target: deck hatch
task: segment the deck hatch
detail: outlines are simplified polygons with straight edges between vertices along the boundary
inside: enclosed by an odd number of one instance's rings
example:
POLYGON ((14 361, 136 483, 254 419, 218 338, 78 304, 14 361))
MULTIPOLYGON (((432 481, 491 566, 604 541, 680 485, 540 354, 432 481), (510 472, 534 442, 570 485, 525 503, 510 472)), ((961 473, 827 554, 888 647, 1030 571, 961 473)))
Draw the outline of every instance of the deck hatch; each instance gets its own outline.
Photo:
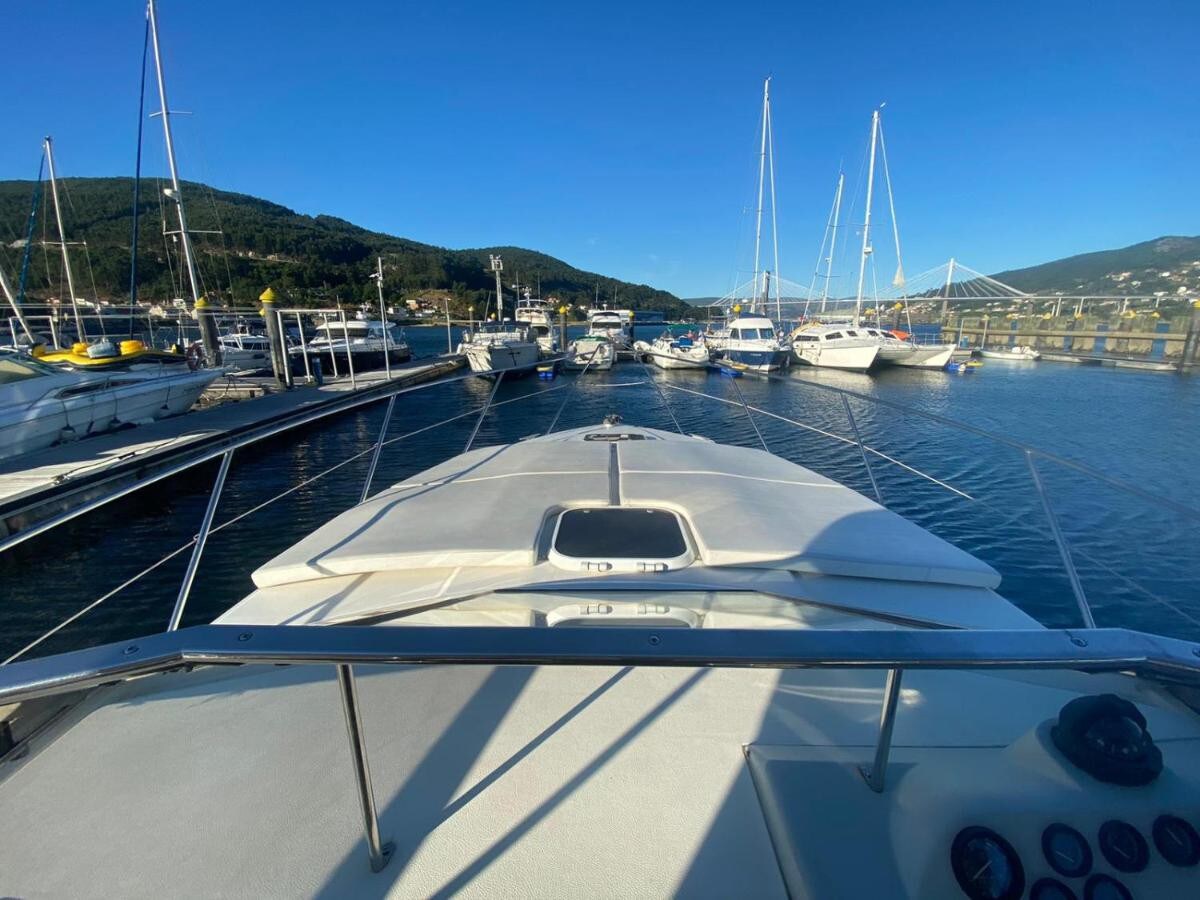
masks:
POLYGON ((570 509, 560 513, 556 523, 549 557, 553 564, 562 568, 596 571, 618 571, 647 573, 679 568, 690 563, 693 558, 681 519, 673 512, 650 507, 611 507, 570 509))

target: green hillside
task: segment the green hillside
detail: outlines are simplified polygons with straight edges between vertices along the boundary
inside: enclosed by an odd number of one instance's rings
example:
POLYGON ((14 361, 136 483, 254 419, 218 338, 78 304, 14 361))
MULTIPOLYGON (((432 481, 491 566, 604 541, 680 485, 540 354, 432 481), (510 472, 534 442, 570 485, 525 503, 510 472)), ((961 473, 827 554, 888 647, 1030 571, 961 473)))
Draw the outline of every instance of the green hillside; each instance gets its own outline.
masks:
POLYGON ((1175 296, 1183 286, 1189 293, 1200 293, 1200 237, 1165 236, 1123 248, 1086 253, 1030 267, 996 273, 993 277, 1025 292, 1115 295, 1150 295, 1160 292, 1175 296))
MULTIPOLYGON (((385 299, 390 306, 428 290, 451 293, 456 311, 463 315, 469 303, 481 311, 494 291, 494 278, 487 270, 489 253, 503 255, 506 292, 519 272, 522 283, 541 284, 541 295, 574 304, 591 305, 598 285, 601 298, 634 309, 652 309, 678 316, 687 305, 668 292, 583 271, 544 254, 514 246, 451 250, 367 230, 331 216, 310 217, 261 199, 186 182, 182 185, 192 232, 218 231, 222 234, 196 234, 194 241, 205 291, 210 299, 245 307, 269 284, 291 304, 308 306, 376 299, 375 285, 369 278, 379 255, 384 259, 385 299)), ((68 240, 87 243, 71 250, 78 295, 120 302, 128 298, 133 183, 129 178, 72 178, 60 180, 68 240)), ((160 301, 187 294, 182 287, 176 238, 163 234, 164 213, 173 229, 174 210, 164 206, 158 181, 142 182, 139 236, 139 299, 160 301)), ((28 181, 0 181, 0 263, 15 283, 35 184, 28 181)), ((39 246, 34 248, 27 285, 31 299, 65 295, 58 249, 39 246)), ((34 235, 35 242, 58 240, 46 189, 34 235)))

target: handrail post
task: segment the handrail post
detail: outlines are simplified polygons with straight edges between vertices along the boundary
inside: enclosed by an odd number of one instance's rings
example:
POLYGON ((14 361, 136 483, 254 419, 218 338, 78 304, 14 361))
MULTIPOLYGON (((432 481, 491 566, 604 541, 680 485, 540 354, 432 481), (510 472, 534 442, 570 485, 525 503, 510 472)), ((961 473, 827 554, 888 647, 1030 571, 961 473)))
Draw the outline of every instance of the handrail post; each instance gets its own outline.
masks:
POLYGON ((500 370, 488 398, 487 402, 481 411, 471 434, 464 448, 463 454, 469 451, 479 431, 485 416, 489 409, 505 374, 505 370, 500 370))
POLYGON ((840 395, 853 432, 877 501, 882 506, 883 500, 871 466, 855 419, 845 394, 840 395))
POLYGON ((1051 532, 1064 566, 1081 616, 1086 628, 1095 628, 1096 624, 1075 566, 1065 537, 1061 530, 1039 473, 1031 449, 1026 449, 1024 453, 1031 477, 1047 517, 1051 532))
POLYGON ((196 541, 179 593, 166 630, 170 632, 178 629, 196 572, 209 535, 217 507, 227 476, 234 450, 226 450, 223 455, 196 541))
POLYGON ((355 679, 351 664, 337 664, 336 669, 351 750, 371 870, 377 873, 385 867, 390 859, 394 848, 391 843, 383 844, 381 839, 362 726, 355 679))
POLYGON ((289 390, 294 388, 294 379, 291 367, 291 357, 287 343, 282 311, 276 309, 277 329, 279 344, 279 352, 285 385, 289 390))
POLYGON ((352 358, 353 354, 348 329, 348 320, 347 322, 345 311, 341 309, 340 313, 343 327, 342 331, 347 353, 347 362, 351 383, 351 389, 356 390, 357 386, 355 372, 352 358))
POLYGON ((331 333, 328 327, 329 323, 328 315, 326 314, 325 319, 327 342, 327 346, 329 350, 331 358, 331 363, 332 377, 337 378, 339 375, 336 360, 336 355, 333 338, 331 337, 331 333))
POLYGON ((392 393, 389 400, 368 470, 360 499, 360 503, 367 501, 371 485, 381 454, 385 439, 392 416, 395 403, 396 395, 392 393))
POLYGON ((303 325, 300 312, 296 311, 296 316, 298 332, 298 337, 300 344, 301 353, 304 362, 306 379, 306 384, 313 384, 313 379, 310 361, 308 355, 308 346, 304 336, 303 325))
POLYGON ((885 786, 893 732, 898 705, 903 670, 899 667, 888 669, 885 683, 880 715, 880 724, 873 764, 870 768, 860 767, 861 772, 871 790, 881 794, 885 786))

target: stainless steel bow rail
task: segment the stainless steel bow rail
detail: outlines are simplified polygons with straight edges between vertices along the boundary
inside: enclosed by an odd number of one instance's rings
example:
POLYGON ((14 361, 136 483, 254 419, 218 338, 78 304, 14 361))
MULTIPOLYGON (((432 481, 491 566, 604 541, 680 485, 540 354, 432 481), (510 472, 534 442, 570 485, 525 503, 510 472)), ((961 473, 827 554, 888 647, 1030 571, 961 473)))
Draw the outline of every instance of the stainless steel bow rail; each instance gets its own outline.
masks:
MULTIPOLYGON (((152 476, 0 540, 0 552, 155 481, 219 457, 221 462, 200 530, 193 539, 71 615, 0 662, 0 667, 14 661, 161 565, 189 549, 193 551, 167 628, 178 627, 208 537, 363 457, 372 456, 361 493, 361 501, 368 499, 383 448, 465 418, 477 419, 466 449, 471 447, 489 411, 561 390, 568 390, 553 416, 552 430, 589 370, 590 361, 578 378, 517 397, 496 401, 495 397, 505 372, 491 372, 497 378, 484 404, 398 436, 387 437, 397 396, 474 379, 475 372, 403 388, 385 383, 365 397, 351 397, 342 412, 386 399, 388 403, 378 438, 373 444, 217 526, 212 522, 234 451, 275 434, 280 428, 272 427, 253 431, 152 476)), ((1144 500, 1198 519, 1200 511, 1116 480, 1085 465, 1019 444, 1011 439, 919 409, 816 382, 752 372, 756 376, 835 394, 841 402, 853 434, 853 439, 750 404, 739 389, 734 400, 654 378, 643 363, 643 369, 659 393, 677 430, 683 430, 662 388, 743 409, 762 447, 770 450, 754 419, 756 415, 801 428, 858 450, 877 500, 883 501, 870 456, 900 468, 962 498, 994 510, 993 505, 865 443, 848 401, 852 397, 983 437, 1023 452, 1050 528, 1043 530, 1030 523, 1023 523, 1053 540, 1063 563, 1082 622, 1088 628, 1096 625, 1071 553, 1035 464, 1038 457, 1080 472, 1144 500)), ((1073 552, 1109 573, 1114 578, 1198 626, 1200 620, 1176 604, 1149 591, 1103 561, 1077 549, 1073 552)), ((633 386, 644 382, 598 382, 595 387, 633 386)))
POLYGON ((1200 686, 1200 645, 1124 629, 975 631, 969 630, 756 630, 607 628, 603 629, 486 627, 220 626, 211 624, 0 667, 0 704, 25 701, 193 666, 326 665, 335 667, 347 727, 370 866, 376 873, 386 866, 392 848, 383 841, 378 823, 353 665, 620 666, 752 668, 887 669, 873 766, 863 771, 870 789, 883 792, 903 670, 1072 670, 1092 673, 1122 672, 1166 683, 1200 686))

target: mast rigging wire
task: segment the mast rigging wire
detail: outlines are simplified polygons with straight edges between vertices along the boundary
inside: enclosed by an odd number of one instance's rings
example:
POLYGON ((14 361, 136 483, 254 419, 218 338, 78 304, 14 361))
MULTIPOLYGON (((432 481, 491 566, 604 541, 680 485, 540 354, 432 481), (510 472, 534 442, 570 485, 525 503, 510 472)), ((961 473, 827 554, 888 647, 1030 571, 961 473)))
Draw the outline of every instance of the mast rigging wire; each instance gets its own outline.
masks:
POLYGON ((40 200, 42 187, 42 178, 45 161, 44 155, 40 155, 38 176, 34 188, 26 233, 26 242, 23 253, 18 285, 17 298, 18 306, 23 306, 28 272, 31 258, 34 232, 40 200))

